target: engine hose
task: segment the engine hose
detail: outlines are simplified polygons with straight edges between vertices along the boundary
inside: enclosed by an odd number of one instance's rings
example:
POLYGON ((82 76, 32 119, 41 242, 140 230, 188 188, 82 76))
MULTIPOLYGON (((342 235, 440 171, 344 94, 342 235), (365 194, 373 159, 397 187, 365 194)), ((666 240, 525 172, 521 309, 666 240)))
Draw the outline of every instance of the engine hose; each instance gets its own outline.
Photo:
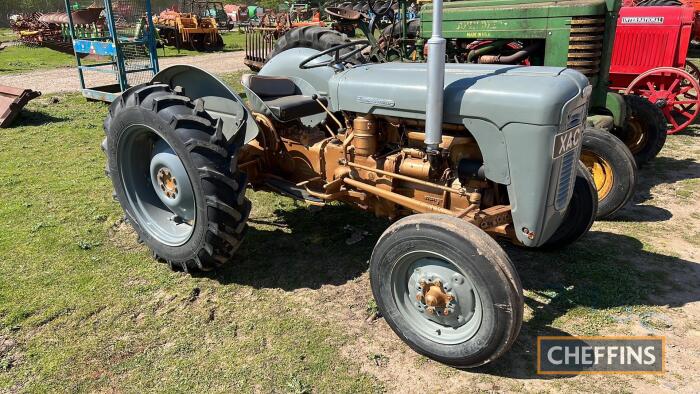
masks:
POLYGON ((467 63, 472 63, 476 59, 485 54, 495 50, 499 49, 510 41, 506 40, 496 40, 486 46, 476 49, 470 50, 467 56, 467 63))
POLYGON ((540 47, 540 43, 535 43, 513 54, 506 56, 500 55, 484 55, 479 58, 478 62, 481 64, 516 64, 530 56, 530 55, 540 47))

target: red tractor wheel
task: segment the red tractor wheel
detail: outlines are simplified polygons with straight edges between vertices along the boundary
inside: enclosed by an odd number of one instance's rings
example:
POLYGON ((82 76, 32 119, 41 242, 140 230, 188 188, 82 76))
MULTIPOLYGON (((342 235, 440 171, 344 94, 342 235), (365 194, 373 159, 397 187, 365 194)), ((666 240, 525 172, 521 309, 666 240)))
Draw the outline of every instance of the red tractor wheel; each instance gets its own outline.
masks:
POLYGON ((700 86, 697 80, 689 73, 681 69, 669 67, 663 67, 646 71, 633 80, 624 93, 629 94, 637 94, 644 97, 661 109, 669 125, 668 134, 675 134, 691 124, 697 116, 700 108, 700 99, 698 94, 700 86))

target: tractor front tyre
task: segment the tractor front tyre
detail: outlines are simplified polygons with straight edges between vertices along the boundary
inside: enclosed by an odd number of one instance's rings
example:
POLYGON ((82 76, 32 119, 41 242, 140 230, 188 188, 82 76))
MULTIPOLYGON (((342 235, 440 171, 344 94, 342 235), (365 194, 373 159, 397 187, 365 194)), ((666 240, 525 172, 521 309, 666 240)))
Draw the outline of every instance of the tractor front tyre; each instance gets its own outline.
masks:
POLYGON ((598 206, 596 218, 600 219, 610 216, 624 206, 632 198, 637 181, 637 167, 633 156, 625 144, 616 137, 605 130, 587 127, 583 135, 581 160, 591 173, 598 194, 598 206))
POLYGON ((485 364, 497 358, 510 348, 519 333, 523 316, 523 295, 521 283, 513 265, 498 243, 477 227, 463 220, 441 214, 418 214, 401 219, 392 225, 383 233, 373 251, 370 262, 370 278, 372 291, 379 310, 395 333, 415 351, 439 362, 459 368, 473 367, 485 364))
POLYGON ((666 119, 660 109, 643 97, 635 95, 625 95, 624 99, 626 103, 627 111, 627 115, 624 126, 620 129, 612 131, 618 138, 622 140, 632 153, 635 159, 638 168, 642 168, 643 164, 654 158, 658 154, 665 144, 667 133, 666 119))
POLYGON ((598 209, 598 201, 597 190, 592 175, 583 163, 579 162, 576 173, 576 177, 572 196, 564 218, 561 224, 552 236, 542 247, 542 249, 560 249, 576 241, 589 231, 596 217, 598 209))
POLYGON ((117 199, 125 212, 125 220, 132 225, 140 240, 148 246, 157 260, 168 263, 171 267, 188 271, 193 269, 208 270, 217 268, 231 260, 242 239, 250 209, 250 203, 245 196, 247 182, 245 174, 236 169, 237 155, 242 144, 240 138, 227 142, 222 131, 223 123, 204 111, 202 99, 193 101, 163 84, 149 84, 130 89, 112 104, 104 124, 106 135, 102 147, 107 155, 107 175, 111 178, 117 199))

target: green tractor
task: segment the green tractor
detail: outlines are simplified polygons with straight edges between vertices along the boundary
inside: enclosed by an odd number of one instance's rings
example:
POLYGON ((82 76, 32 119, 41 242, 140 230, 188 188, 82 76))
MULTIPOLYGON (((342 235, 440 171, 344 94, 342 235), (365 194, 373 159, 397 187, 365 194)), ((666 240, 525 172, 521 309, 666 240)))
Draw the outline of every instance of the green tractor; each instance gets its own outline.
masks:
MULTIPOLYGON (((523 0, 464 0, 448 2, 444 4, 444 36, 447 40, 446 59, 452 63, 522 65, 567 67, 579 71, 589 79, 592 89, 581 159, 586 164, 594 178, 599 196, 598 219, 610 216, 624 206, 632 197, 637 178, 637 167, 656 156, 665 142, 666 130, 663 114, 653 105, 638 96, 625 96, 609 90, 608 74, 619 2, 615 0, 565 0, 554 2, 523 0)), ((406 17, 392 17, 398 20, 368 37, 373 45, 360 56, 355 56, 355 63, 400 61, 405 62, 423 62, 428 56, 425 43, 431 37, 432 5, 427 3, 420 10, 418 19, 410 20, 406 17)), ((341 34, 315 27, 291 30, 278 41, 267 60, 289 48, 306 47, 321 50, 327 49, 331 44, 347 41, 341 34)), ((330 12, 338 18, 346 16, 346 23, 354 23, 365 31, 371 17, 355 12, 341 12, 337 7, 330 12)), ((400 15, 405 15, 406 4, 401 0, 397 4, 383 5, 382 10, 391 9, 400 10, 400 15)))

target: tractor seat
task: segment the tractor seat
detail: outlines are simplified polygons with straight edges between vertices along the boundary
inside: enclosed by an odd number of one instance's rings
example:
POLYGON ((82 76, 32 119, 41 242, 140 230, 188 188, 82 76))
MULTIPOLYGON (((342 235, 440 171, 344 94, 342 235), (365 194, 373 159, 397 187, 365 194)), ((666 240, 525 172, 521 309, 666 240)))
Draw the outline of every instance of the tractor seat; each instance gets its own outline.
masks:
MULTIPOLYGON (((274 117, 283 122, 294 120, 303 117, 318 114, 324 112, 323 107, 315 100, 312 97, 303 95, 300 90, 291 79, 283 77, 273 77, 253 75, 244 75, 243 82, 249 89, 259 97, 268 108, 274 117)), ((320 96, 319 99, 324 105, 327 105, 327 100, 320 96)))

